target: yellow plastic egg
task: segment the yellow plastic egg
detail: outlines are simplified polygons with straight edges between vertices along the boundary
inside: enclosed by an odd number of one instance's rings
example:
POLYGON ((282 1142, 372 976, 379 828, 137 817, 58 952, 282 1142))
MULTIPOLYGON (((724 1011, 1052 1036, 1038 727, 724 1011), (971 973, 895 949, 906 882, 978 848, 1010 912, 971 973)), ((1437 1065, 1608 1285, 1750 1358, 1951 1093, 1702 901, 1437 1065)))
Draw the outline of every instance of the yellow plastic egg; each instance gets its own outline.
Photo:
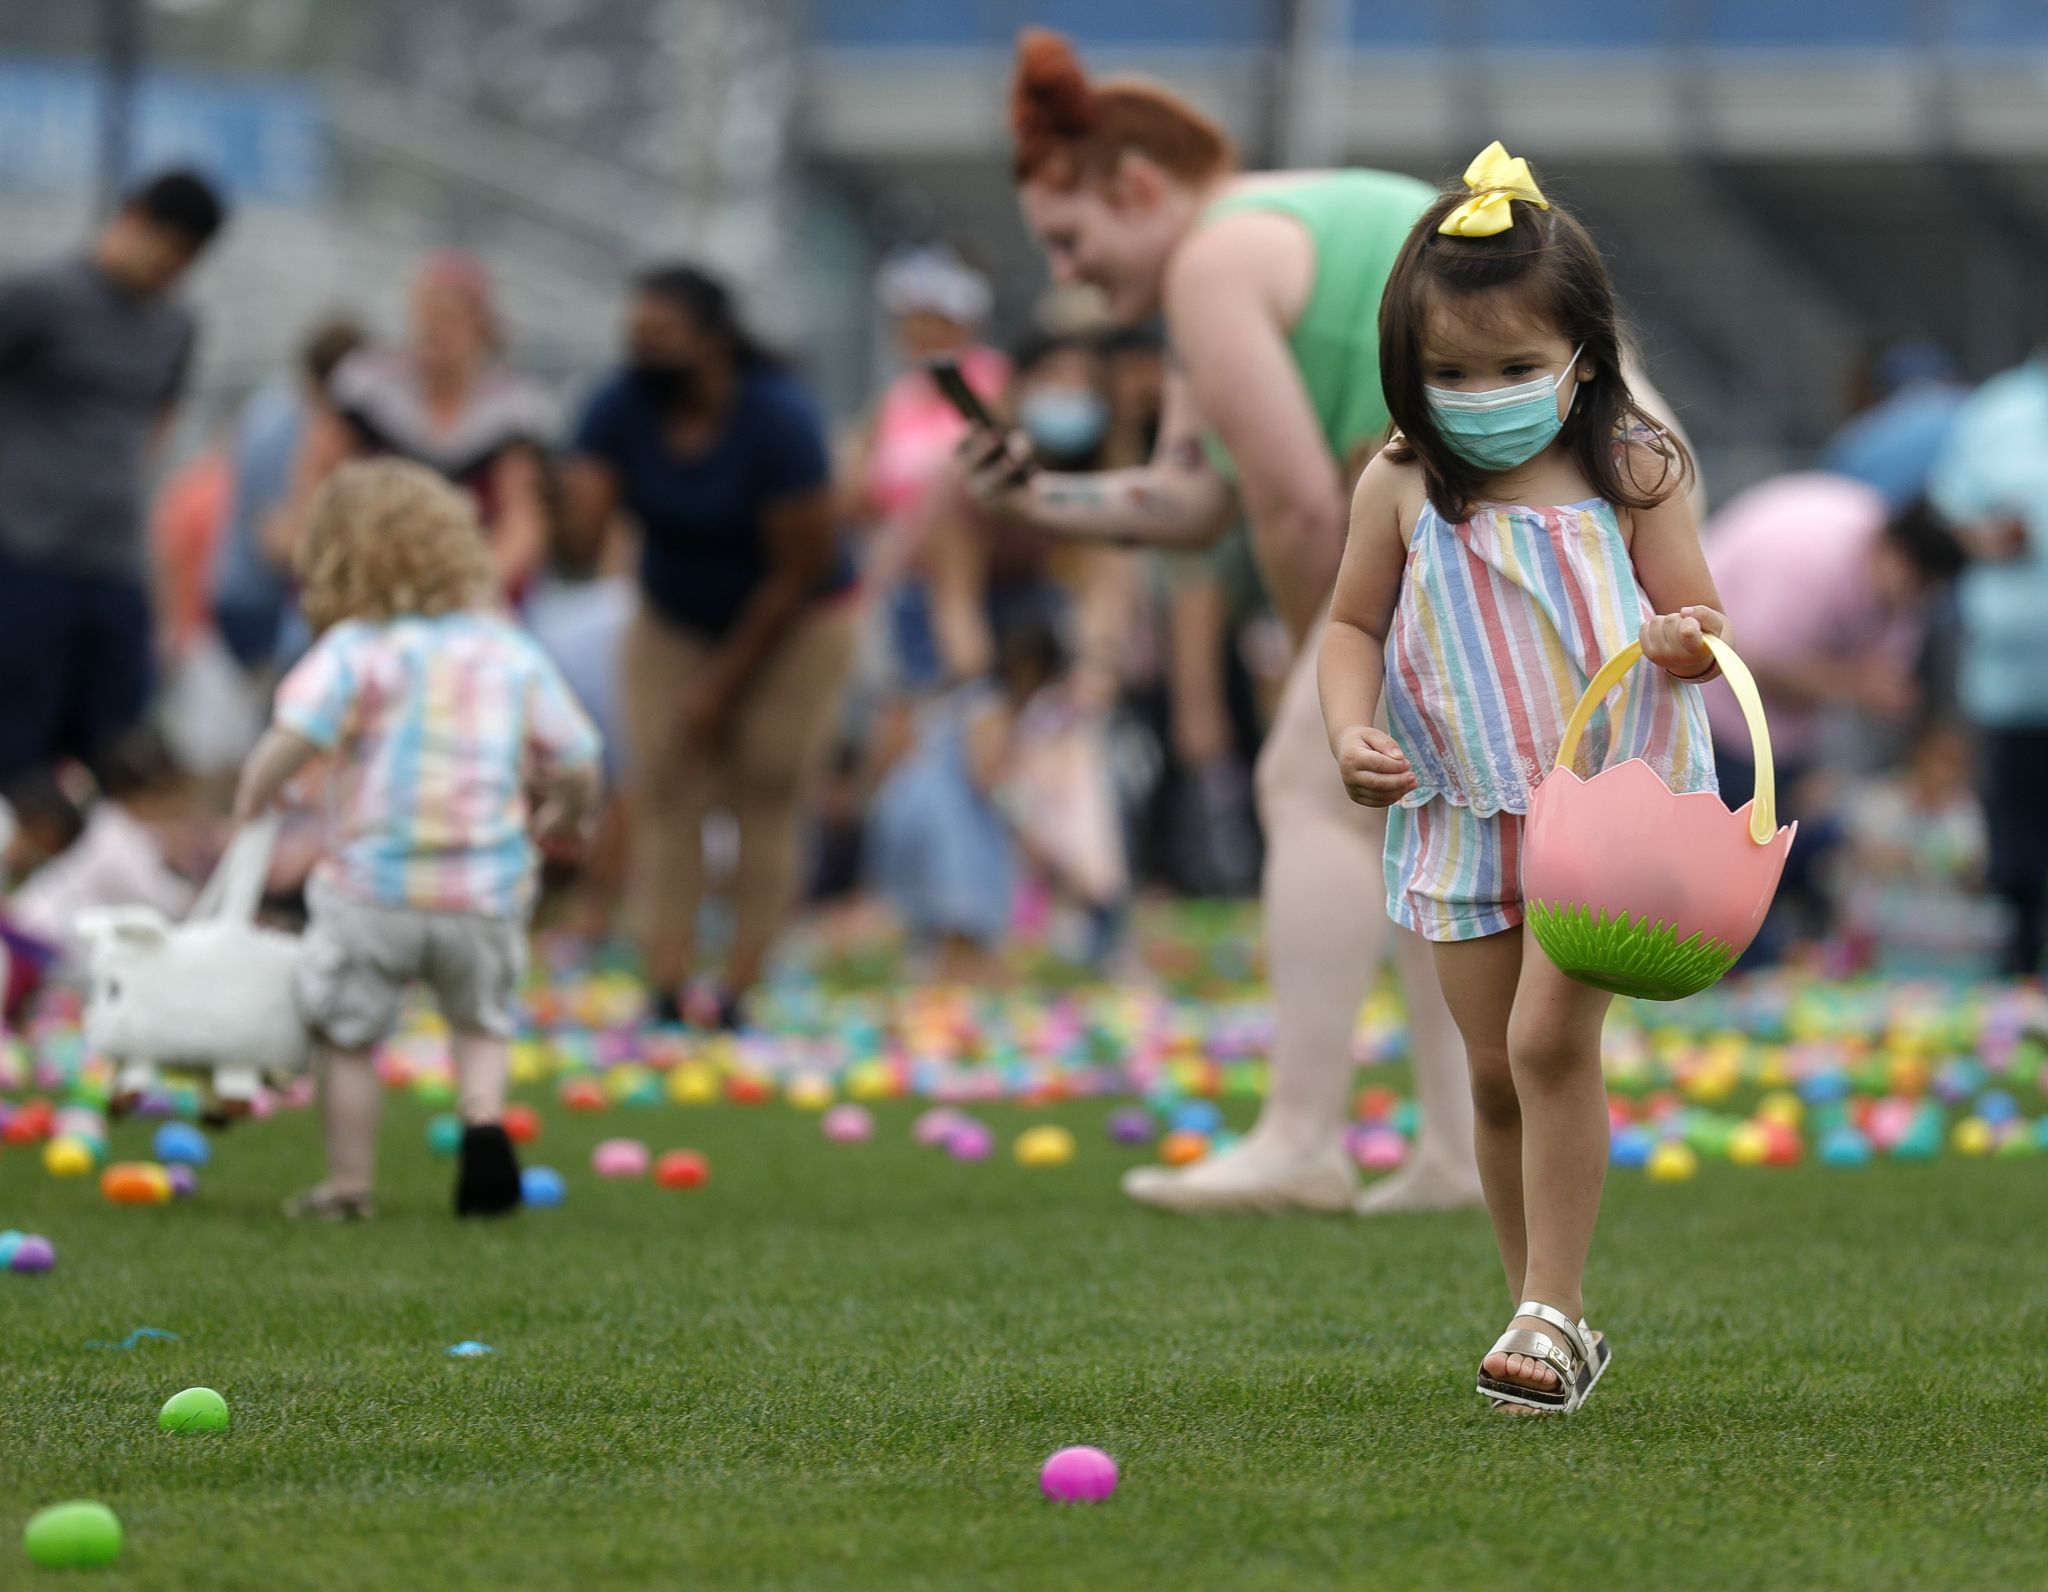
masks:
POLYGON ((96 1159, 90 1147, 76 1138, 55 1138, 45 1145, 42 1158, 45 1169, 50 1175, 58 1177, 73 1177, 87 1175, 94 1169, 96 1159))
POLYGON ((715 1102, 720 1096, 720 1086, 716 1072, 710 1067, 701 1063, 690 1063, 677 1066, 670 1074, 668 1086, 669 1097, 674 1103, 686 1105, 700 1105, 715 1102))
POLYGON ((1799 1128, 1804 1116, 1804 1106, 1797 1096, 1787 1091, 1779 1090, 1766 1095, 1759 1103, 1756 1114, 1760 1121, 1775 1123, 1788 1128, 1799 1128))
POLYGON ((1671 1141, 1658 1144, 1647 1161, 1647 1174, 1653 1181, 1670 1182, 1687 1180, 1694 1176, 1698 1168, 1698 1157, 1690 1147, 1680 1142, 1671 1141))
POLYGON ((823 1110, 833 1102, 834 1092, 831 1082, 823 1076, 804 1074, 791 1079, 785 1090, 786 1098, 791 1105, 804 1110, 823 1110))
POLYGON ((1984 1156, 1993 1148, 1994 1134, 1991 1125, 1981 1118, 1969 1117, 1957 1123, 1952 1131, 1951 1142, 1955 1151, 1968 1156, 1984 1156))
POLYGON ((1019 1164, 1028 1167, 1045 1167, 1062 1165, 1072 1160, 1076 1152, 1076 1142, 1070 1130, 1055 1124, 1045 1124, 1028 1129, 1018 1137, 1014 1146, 1014 1155, 1019 1164))
POLYGON ((1764 1126, 1757 1122, 1744 1122, 1729 1135, 1727 1146, 1727 1157, 1731 1163, 1742 1166, 1762 1165, 1768 1154, 1770 1141, 1764 1126))

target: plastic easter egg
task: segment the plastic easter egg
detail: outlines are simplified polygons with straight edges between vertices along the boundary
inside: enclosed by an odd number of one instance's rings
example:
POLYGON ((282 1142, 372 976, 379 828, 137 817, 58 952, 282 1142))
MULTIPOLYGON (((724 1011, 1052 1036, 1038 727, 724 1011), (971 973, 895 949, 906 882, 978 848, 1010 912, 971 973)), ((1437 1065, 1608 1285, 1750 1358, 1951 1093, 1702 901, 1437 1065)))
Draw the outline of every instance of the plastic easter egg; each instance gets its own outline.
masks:
POLYGON ((2001 1089, 1985 1091, 1975 1102, 1974 1115, 1995 1127, 2014 1120, 2019 1114, 2018 1103, 2010 1092, 2001 1089))
POLYGON ((16 1251, 27 1235, 16 1229, 0 1230, 0 1270, 9 1269, 16 1251))
POLYGON ((683 1105, 702 1105, 716 1102, 720 1096, 720 1085, 716 1070, 702 1063, 691 1062, 678 1065, 670 1074, 667 1093, 672 1102, 683 1105))
POLYGON ((174 1198, 190 1198, 198 1192, 198 1180, 195 1170, 190 1166, 180 1162, 166 1167, 166 1175, 174 1198))
POLYGON ((1830 1130, 1822 1137, 1819 1147, 1819 1158, 1824 1165, 1835 1168, 1855 1168, 1868 1165, 1872 1158, 1873 1148, 1869 1138, 1852 1126, 1843 1125, 1830 1130))
POLYGON ((825 1112, 820 1125, 823 1136, 830 1142, 838 1144, 863 1144, 874 1136, 874 1122, 872 1114, 863 1106, 849 1103, 835 1106, 825 1112))
POLYGON ((608 1102, 603 1086, 594 1078, 587 1076, 576 1076, 565 1080, 559 1092, 562 1104, 569 1110, 580 1112, 596 1112, 605 1109, 608 1102))
POLYGON ((1726 1154, 1731 1163, 1741 1166, 1755 1166, 1763 1164, 1768 1153, 1769 1143, 1765 1125, 1757 1122, 1744 1122, 1727 1137, 1726 1154))
POLYGON ((2040 1144, 2035 1125, 2022 1118, 2017 1117, 1995 1128, 1996 1141, 1994 1153, 2001 1159, 2011 1159, 2031 1156, 2040 1153, 2040 1144))
POLYGON ((1358 1165, 1367 1172, 1386 1172, 1398 1168, 1407 1158, 1408 1144, 1401 1134, 1387 1127, 1368 1126, 1355 1135, 1352 1141, 1352 1153, 1358 1165))
POLYGON ((1130 1107, 1113 1112, 1107 1121, 1106 1130, 1111 1141, 1119 1145, 1138 1146, 1150 1144, 1156 1135, 1157 1127, 1151 1114, 1142 1108, 1130 1107))
POLYGON ((1166 1135, 1160 1142, 1159 1155, 1165 1165, 1177 1167, 1192 1164, 1204 1158, 1210 1151, 1209 1139, 1201 1134, 1185 1130, 1177 1130, 1166 1135))
POLYGON ((610 1179, 635 1179, 647 1175, 651 1162, 650 1150, 642 1141, 628 1138, 615 1138, 602 1141, 592 1151, 592 1170, 600 1177, 610 1179))
POLYGON ((961 1112, 951 1107, 940 1106, 931 1108, 920 1114, 913 1125, 913 1139, 919 1145, 928 1148, 942 1148, 966 1119, 961 1112))
POLYGON ((453 1157, 460 1149, 464 1135, 464 1125, 458 1116, 444 1113, 436 1115, 429 1120, 426 1130, 426 1140, 430 1153, 438 1157, 453 1157))
POLYGON ((1951 1132, 1950 1143, 1958 1153, 1974 1157, 1986 1155, 1993 1146, 1993 1127, 1981 1118, 1972 1116, 1959 1121, 1951 1132))
POLYGON ((560 1173, 549 1167, 535 1166, 524 1169, 521 1176, 521 1197, 524 1204, 537 1210, 560 1207, 566 1201, 566 1184, 560 1173))
POLYGON ((36 1234, 26 1234, 21 1236, 9 1259, 9 1269, 16 1274, 42 1274, 54 1269, 57 1258, 54 1246, 48 1238, 36 1234))
POLYGON ((100 1187, 103 1198, 117 1205, 142 1206, 166 1203, 173 1196, 168 1177, 163 1168, 153 1163, 128 1162, 111 1165, 101 1174, 100 1187))
POLYGON ((1804 1156, 1804 1141, 1796 1129, 1780 1123, 1765 1123, 1764 1128, 1766 1142, 1765 1163, 1773 1167, 1795 1166, 1804 1156))
POLYGON ((1646 1171, 1651 1180, 1662 1182, 1684 1181, 1692 1178, 1698 1170, 1698 1156, 1688 1145, 1678 1142, 1665 1142, 1657 1145, 1646 1162, 1646 1171))
POLYGON ((765 1104, 774 1098, 775 1091, 771 1083, 756 1075, 742 1073, 731 1076, 726 1085, 726 1098, 734 1104, 756 1106, 765 1104))
POLYGON ((1221 1109, 1209 1100, 1189 1100, 1175 1107, 1169 1117, 1169 1127, 1172 1132, 1192 1133, 1206 1137, 1216 1132, 1223 1125, 1221 1109))
POLYGON ((1111 1497, 1118 1483, 1119 1473, 1115 1461, 1100 1449, 1086 1445, 1060 1449, 1046 1460, 1041 1471, 1041 1487, 1045 1497, 1058 1503, 1098 1502, 1111 1497))
POLYGON ((28 1559, 38 1567, 51 1569, 96 1568, 113 1564, 122 1550, 122 1530, 118 1519, 106 1505, 91 1501, 70 1501, 49 1506, 32 1515, 24 1529, 23 1542, 28 1559))
POLYGON ((229 1408, 224 1398, 211 1388, 193 1387, 176 1394, 165 1403, 160 1411, 159 1424, 163 1431, 182 1433, 215 1433, 229 1429, 229 1408))
POLYGON ((508 1105, 503 1115, 502 1124, 508 1136, 514 1144, 528 1144, 538 1141, 542 1131, 542 1121, 535 1109, 523 1104, 508 1105))
POLYGON ((677 1149, 663 1154, 655 1164, 654 1178, 659 1187, 669 1190, 694 1190, 702 1187, 709 1181, 711 1173, 708 1161, 698 1152, 686 1149, 677 1149))
POLYGON ((197 1167, 204 1167, 211 1158, 211 1146, 205 1134, 191 1124, 182 1122, 166 1122, 158 1128, 153 1138, 153 1150, 157 1160, 164 1164, 179 1163, 197 1167))
POLYGON ((1075 1157, 1077 1146, 1073 1134, 1065 1127, 1054 1124, 1044 1124, 1028 1129, 1018 1137, 1012 1150, 1018 1164, 1028 1167, 1049 1167, 1067 1164, 1075 1157))
POLYGON ((814 1074, 802 1074, 790 1080, 785 1091, 787 1102, 798 1109, 822 1111, 832 1103, 835 1093, 832 1083, 828 1078, 814 1074))
POLYGON ((80 1140, 66 1137, 50 1139, 43 1147, 42 1160, 46 1172, 55 1177, 74 1177, 88 1175, 96 1166, 96 1159, 91 1148, 80 1140))
POLYGON ((1777 1090, 1767 1094, 1759 1101, 1755 1114, 1756 1120, 1797 1128, 1804 1119, 1805 1107, 1795 1094, 1784 1090, 1777 1090))
POLYGON ((959 1123, 946 1141, 946 1151, 956 1161, 971 1162, 986 1160, 993 1152, 995 1141, 992 1131, 979 1121, 969 1118, 959 1123))
POLYGON ((1648 1131, 1638 1126, 1631 1125, 1612 1132, 1610 1136, 1610 1164, 1620 1170, 1640 1170, 1646 1165, 1655 1147, 1656 1141, 1648 1131))

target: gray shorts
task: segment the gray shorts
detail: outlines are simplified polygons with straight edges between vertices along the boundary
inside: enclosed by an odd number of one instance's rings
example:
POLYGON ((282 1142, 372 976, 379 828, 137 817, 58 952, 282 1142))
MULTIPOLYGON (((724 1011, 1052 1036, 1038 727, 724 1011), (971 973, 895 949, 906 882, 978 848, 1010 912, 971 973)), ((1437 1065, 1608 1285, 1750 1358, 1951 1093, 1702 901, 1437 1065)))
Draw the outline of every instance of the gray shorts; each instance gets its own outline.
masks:
POLYGON ((515 1031, 517 994, 526 961, 525 925, 512 919, 378 907, 353 901, 316 878, 308 888, 309 917, 298 974, 299 1003, 307 1024, 331 1044, 350 1051, 371 1048, 396 1027, 407 988, 416 981, 429 987, 445 1020, 453 1029, 509 1038, 515 1031))

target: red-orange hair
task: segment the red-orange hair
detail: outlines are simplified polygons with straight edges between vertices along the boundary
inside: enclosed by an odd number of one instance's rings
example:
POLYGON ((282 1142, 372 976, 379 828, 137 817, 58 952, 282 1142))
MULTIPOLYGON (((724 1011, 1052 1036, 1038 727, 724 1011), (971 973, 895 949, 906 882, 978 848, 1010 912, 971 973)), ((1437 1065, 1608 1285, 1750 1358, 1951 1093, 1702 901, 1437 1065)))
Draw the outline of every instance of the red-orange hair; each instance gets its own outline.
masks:
POLYGON ((1058 32, 1030 27, 1019 34, 1011 100, 1011 126, 1015 144, 1013 173, 1018 184, 1041 179, 1063 189, 1108 180, 1125 151, 1141 152, 1172 176, 1190 182, 1201 182, 1237 169, 1235 146, 1222 128, 1174 92, 1142 78, 1118 77, 1091 84, 1070 41, 1058 32))

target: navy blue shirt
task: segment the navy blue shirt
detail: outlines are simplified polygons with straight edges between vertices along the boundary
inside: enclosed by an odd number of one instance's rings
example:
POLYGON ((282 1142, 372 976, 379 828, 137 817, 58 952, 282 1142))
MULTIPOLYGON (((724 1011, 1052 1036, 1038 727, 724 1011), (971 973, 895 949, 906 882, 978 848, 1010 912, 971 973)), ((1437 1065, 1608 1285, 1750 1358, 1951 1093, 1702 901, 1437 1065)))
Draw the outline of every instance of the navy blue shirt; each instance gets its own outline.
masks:
MULTIPOLYGON (((831 474, 824 426, 808 394, 781 370, 745 370, 722 434, 704 451, 687 455, 676 450, 665 436, 666 418, 625 372, 614 376, 591 398, 575 437, 575 450, 606 463, 617 473, 624 501, 642 529, 641 584, 654 609, 676 624, 716 639, 728 631, 771 569, 762 512, 773 504, 825 489, 831 474)), ((819 597, 843 592, 853 583, 853 563, 842 544, 819 597)))

